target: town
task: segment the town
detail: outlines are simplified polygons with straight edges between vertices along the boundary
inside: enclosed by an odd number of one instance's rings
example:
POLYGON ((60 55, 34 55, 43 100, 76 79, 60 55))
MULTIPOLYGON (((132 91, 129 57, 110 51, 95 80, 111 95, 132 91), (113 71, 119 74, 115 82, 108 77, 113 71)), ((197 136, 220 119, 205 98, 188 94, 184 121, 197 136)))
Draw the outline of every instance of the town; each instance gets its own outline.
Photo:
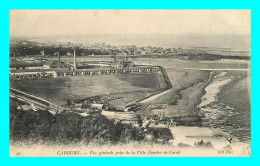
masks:
POLYGON ((76 43, 66 42, 48 41, 36 42, 32 40, 18 39, 13 39, 10 44, 11 54, 19 54, 19 56, 41 55, 52 56, 57 56, 58 54, 62 55, 71 56, 73 55, 73 48, 75 48, 78 55, 81 56, 86 56, 109 55, 133 55, 137 56, 142 55, 148 55, 169 54, 181 54, 185 51, 180 47, 165 48, 153 46, 139 47, 135 45, 113 46, 109 44, 103 43, 88 44, 86 43, 76 43))

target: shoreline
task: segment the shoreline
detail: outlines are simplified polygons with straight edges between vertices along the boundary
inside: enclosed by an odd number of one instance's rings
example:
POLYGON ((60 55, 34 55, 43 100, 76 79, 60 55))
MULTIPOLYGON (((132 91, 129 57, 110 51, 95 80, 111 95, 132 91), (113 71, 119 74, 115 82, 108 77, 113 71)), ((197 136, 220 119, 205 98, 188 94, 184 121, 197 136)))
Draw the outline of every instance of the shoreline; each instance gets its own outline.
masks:
MULTIPOLYGON (((202 119, 202 126, 206 127, 207 126, 217 130, 222 134, 222 132, 228 133, 232 135, 237 134, 233 136, 236 137, 239 142, 245 143, 250 145, 250 135, 247 135, 245 131, 247 131, 249 126, 243 126, 244 129, 240 129, 242 124, 238 125, 237 121, 241 121, 241 116, 247 113, 240 112, 235 103, 229 101, 229 103, 224 99, 225 97, 229 98, 228 95, 234 91, 234 93, 240 93, 233 89, 229 88, 234 86, 241 80, 238 78, 234 78, 233 74, 228 74, 220 75, 224 72, 221 72, 215 75, 218 77, 212 79, 209 85, 204 88, 214 88, 213 90, 211 89, 205 90, 204 95, 202 95, 200 104, 198 104, 198 108, 206 114, 202 119), (202 101, 204 96, 206 100, 202 101), (205 96, 208 92, 208 96, 205 96), (240 114, 240 116, 237 115, 240 114)), ((247 119, 243 124, 247 124, 247 119)), ((247 78, 242 77, 245 79, 247 78)), ((243 108, 246 109, 247 107, 243 108)))

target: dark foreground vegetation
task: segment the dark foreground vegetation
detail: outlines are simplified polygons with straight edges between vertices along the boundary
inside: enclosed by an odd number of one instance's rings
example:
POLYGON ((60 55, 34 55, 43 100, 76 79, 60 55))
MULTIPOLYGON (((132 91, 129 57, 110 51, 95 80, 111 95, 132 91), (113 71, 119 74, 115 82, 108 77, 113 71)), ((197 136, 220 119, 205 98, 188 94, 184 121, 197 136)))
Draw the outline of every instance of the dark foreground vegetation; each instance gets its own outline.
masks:
POLYGON ((127 143, 131 141, 140 141, 144 140, 144 134, 141 129, 137 128, 110 120, 103 116, 99 114, 95 114, 91 115, 85 117, 75 113, 62 113, 54 115, 47 111, 35 111, 31 110, 27 111, 21 110, 17 110, 17 102, 11 102, 10 109, 10 139, 11 143, 18 144, 47 144, 52 145, 80 143, 87 144, 92 143, 101 145, 104 144, 113 145, 123 143, 127 143))

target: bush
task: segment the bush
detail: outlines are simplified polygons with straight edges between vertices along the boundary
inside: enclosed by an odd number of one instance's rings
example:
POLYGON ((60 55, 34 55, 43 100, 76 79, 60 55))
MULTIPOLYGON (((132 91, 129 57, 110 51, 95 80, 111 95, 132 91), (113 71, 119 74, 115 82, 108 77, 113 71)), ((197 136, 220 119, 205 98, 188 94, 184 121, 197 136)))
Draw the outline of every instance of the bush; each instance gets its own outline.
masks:
POLYGON ((180 142, 182 143, 178 143, 177 146, 177 147, 182 148, 188 148, 192 146, 187 144, 180 142))
POLYGON ((209 148, 213 148, 213 146, 211 142, 209 141, 204 142, 202 139, 201 141, 197 142, 195 142, 194 146, 197 147, 202 147, 209 148))

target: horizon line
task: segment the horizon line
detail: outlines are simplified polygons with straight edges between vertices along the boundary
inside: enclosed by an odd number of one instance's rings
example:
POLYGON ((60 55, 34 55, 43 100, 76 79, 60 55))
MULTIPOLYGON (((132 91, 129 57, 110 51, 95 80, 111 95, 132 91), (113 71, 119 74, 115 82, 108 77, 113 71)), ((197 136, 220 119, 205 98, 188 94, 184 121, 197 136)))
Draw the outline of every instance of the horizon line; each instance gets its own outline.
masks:
POLYGON ((50 35, 52 34, 48 35, 21 35, 13 34, 9 34, 9 37, 43 37, 60 36, 74 36, 91 35, 121 35, 119 36, 124 35, 250 35, 251 37, 251 33, 227 33, 223 34, 219 33, 177 33, 161 34, 157 33, 159 34, 145 34, 147 33, 139 34, 106 34, 99 33, 95 34, 60 34, 50 35))

